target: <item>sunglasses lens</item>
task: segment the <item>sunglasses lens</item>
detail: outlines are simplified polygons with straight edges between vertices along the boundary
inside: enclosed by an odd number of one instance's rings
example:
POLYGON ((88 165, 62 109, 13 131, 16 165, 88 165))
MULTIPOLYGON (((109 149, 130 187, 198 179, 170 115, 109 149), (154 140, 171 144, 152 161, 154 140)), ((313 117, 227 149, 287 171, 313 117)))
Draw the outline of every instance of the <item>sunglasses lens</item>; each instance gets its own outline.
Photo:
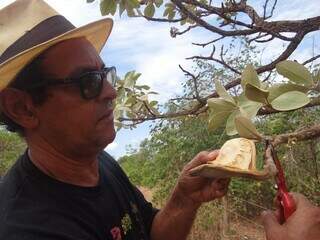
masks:
POLYGON ((94 73, 91 73, 87 74, 81 78, 81 90, 83 94, 86 99, 91 99, 97 97, 100 93, 102 86, 102 82, 103 80, 100 74, 94 73))
POLYGON ((116 83, 117 76, 116 74, 116 70, 113 66, 112 68, 110 68, 106 75, 106 78, 109 83, 114 87, 115 87, 116 83))

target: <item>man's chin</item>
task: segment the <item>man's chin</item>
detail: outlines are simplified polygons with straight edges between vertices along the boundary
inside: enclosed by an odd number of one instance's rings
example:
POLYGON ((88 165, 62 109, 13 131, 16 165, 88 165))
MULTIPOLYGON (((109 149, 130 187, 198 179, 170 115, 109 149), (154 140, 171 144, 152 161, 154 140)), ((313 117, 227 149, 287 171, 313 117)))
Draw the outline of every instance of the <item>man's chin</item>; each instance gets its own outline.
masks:
POLYGON ((111 129, 104 135, 100 137, 99 145, 101 148, 102 151, 104 149, 113 142, 116 136, 116 132, 114 128, 111 131, 111 129))

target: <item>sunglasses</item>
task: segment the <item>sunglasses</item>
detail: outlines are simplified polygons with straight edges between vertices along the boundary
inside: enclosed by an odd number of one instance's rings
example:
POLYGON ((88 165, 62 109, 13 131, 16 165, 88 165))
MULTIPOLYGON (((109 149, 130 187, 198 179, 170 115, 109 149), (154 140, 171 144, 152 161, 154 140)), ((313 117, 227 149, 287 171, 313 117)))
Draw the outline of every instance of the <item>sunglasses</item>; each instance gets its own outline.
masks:
POLYGON ((113 87, 115 87, 117 78, 116 71, 116 67, 106 67, 100 70, 92 71, 81 74, 80 76, 76 78, 54 79, 47 79, 37 84, 27 88, 26 90, 31 90, 43 86, 47 86, 64 85, 75 84, 79 86, 82 97, 87 100, 93 99, 100 95, 102 90, 103 86, 104 79, 113 87))

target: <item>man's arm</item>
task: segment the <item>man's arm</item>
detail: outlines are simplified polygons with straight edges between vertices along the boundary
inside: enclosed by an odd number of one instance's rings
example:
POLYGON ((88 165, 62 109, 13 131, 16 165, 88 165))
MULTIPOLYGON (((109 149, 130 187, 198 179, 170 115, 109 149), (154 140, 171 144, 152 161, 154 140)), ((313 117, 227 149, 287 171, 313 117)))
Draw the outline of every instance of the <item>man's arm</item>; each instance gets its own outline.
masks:
POLYGON ((295 212, 291 215, 283 225, 280 225, 277 219, 278 212, 274 212, 268 211, 262 213, 262 217, 263 223, 266 233, 267 240, 320 240, 320 208, 312 205, 303 195, 295 193, 290 193, 293 197, 296 203, 297 208, 295 212))
POLYGON ((211 152, 201 152, 190 162, 185 166, 180 176, 177 184, 170 198, 164 208, 158 212, 153 221, 151 231, 151 240, 164 240, 162 239, 170 240, 181 240, 186 239, 196 215, 198 209, 203 202, 207 202, 220 197, 226 194, 229 181, 229 179, 213 179, 191 176, 189 172, 190 169, 213 160, 217 157, 219 151, 215 151, 211 152))

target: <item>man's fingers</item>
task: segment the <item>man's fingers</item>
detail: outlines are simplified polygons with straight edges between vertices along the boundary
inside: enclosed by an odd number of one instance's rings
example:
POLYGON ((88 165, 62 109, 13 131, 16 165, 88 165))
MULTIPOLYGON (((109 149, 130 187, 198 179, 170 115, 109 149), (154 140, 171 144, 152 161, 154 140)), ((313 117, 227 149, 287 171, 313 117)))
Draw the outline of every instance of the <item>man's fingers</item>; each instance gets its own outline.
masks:
POLYGON ((262 219, 262 223, 265 229, 266 234, 267 238, 268 239, 272 240, 273 239, 282 239, 281 236, 281 226, 277 220, 277 218, 275 214, 271 211, 263 211, 261 215, 262 219))
POLYGON ((216 159, 219 153, 219 150, 214 150, 210 152, 209 151, 208 158, 209 156, 209 161, 212 161, 216 159))
POLYGON ((206 163, 213 160, 217 157, 219 152, 218 150, 213 150, 215 151, 207 152, 205 151, 201 152, 195 156, 195 158, 186 165, 185 169, 188 170, 189 170, 195 167, 206 163))
POLYGON ((289 193, 293 198, 297 207, 297 209, 302 206, 313 206, 308 200, 305 196, 299 193, 290 193, 292 192, 289 193))

